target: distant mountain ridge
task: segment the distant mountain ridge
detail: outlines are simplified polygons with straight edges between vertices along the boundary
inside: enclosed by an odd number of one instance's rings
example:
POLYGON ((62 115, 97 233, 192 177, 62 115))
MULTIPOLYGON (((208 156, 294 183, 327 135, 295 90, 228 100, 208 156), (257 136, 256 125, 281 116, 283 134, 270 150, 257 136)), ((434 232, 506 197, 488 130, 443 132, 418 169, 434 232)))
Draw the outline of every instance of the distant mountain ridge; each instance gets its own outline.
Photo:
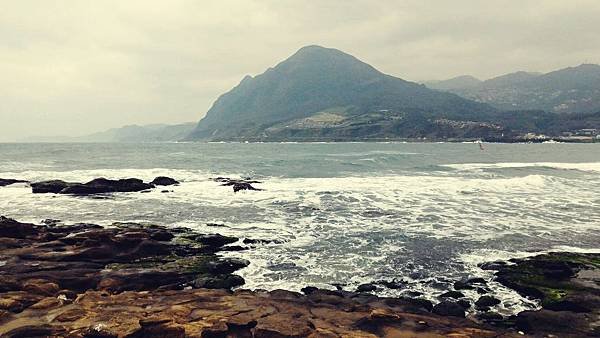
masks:
POLYGON ((436 120, 479 120, 488 118, 496 113, 495 109, 488 105, 465 99, 453 94, 432 90, 422 85, 384 74, 354 57, 339 50, 317 46, 308 46, 302 48, 286 60, 255 77, 247 76, 235 88, 220 96, 188 138, 192 140, 262 140, 327 138, 351 138, 396 137, 406 135, 418 136, 427 134, 437 126, 436 120))
POLYGON ((592 113, 600 111, 600 65, 588 64, 583 64, 576 67, 571 67, 543 74, 539 73, 517 72, 501 76, 484 81, 474 86, 448 86, 438 85, 453 81, 453 79, 428 84, 430 88, 447 91, 475 101, 489 104, 500 110, 541 110, 558 113, 592 113))
POLYGON ((436 81, 430 81, 423 83, 428 87, 432 89, 449 91, 449 90, 469 88, 475 87, 481 84, 482 82, 481 80, 470 75, 463 75, 446 80, 436 81))
POLYGON ((185 124, 167 125, 169 124, 135 125, 130 125, 119 128, 115 128, 104 131, 83 136, 75 137, 57 136, 59 137, 31 137, 23 141, 26 142, 170 142, 179 141, 185 138, 195 127, 197 123, 183 123, 185 124))

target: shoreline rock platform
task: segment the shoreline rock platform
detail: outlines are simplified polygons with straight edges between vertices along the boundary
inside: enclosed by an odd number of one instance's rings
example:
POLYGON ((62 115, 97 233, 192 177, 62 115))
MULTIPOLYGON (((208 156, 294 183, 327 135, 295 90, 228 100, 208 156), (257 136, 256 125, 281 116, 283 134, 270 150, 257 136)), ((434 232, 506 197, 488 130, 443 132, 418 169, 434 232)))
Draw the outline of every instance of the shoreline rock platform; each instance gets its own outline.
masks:
MULTIPOLYGON (((552 254, 488 265, 481 268, 496 270, 496 280, 526 295, 542 300, 543 308, 538 311, 527 311, 511 318, 493 318, 496 322, 451 315, 456 309, 445 300, 435 305, 420 299, 378 297, 366 292, 333 291, 307 287, 300 293, 282 290, 240 290, 245 280, 234 272, 252 263, 241 259, 223 257, 218 254, 240 241, 235 237, 197 233, 185 228, 172 228, 125 223, 106 227, 90 224, 65 225, 56 220, 47 220, 39 224, 24 223, 0 216, 0 337, 457 337, 520 337, 526 335, 543 337, 553 334, 563 337, 597 336, 600 254, 552 254), (444 316, 440 304, 449 308, 444 316), (583 306, 576 309, 571 303, 583 306)), ((491 297, 482 300, 481 305, 493 305, 497 301, 491 297)), ((457 291, 447 296, 459 296, 457 291)))

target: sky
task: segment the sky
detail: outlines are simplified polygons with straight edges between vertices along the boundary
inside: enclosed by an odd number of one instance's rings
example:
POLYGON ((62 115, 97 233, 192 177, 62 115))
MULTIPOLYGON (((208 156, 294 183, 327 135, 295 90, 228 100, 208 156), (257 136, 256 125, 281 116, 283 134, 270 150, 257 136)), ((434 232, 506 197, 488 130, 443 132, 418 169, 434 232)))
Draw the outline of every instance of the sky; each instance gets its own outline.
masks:
POLYGON ((468 74, 484 79, 519 70, 546 72, 583 63, 600 63, 600 0, 396 0, 275 0, 271 1, 105 0, 0 0, 0 141, 17 141, 32 136, 70 135, 76 136, 130 124, 173 123, 198 121, 219 96, 237 84, 246 74, 257 75, 286 58, 303 46, 315 44, 339 49, 351 54, 384 72, 411 81, 435 80, 468 74))

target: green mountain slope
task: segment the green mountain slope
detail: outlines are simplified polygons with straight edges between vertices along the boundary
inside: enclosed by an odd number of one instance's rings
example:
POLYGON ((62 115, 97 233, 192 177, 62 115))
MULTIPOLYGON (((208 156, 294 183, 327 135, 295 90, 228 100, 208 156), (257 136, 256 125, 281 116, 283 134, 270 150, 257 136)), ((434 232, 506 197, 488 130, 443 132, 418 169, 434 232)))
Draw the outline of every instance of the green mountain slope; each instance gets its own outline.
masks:
POLYGON ((417 126, 423 129, 434 128, 438 120, 487 120, 496 113, 493 107, 462 98, 454 94, 432 90, 424 86, 381 73, 371 66, 339 50, 315 46, 309 46, 303 48, 286 60, 256 77, 246 76, 240 84, 218 99, 188 138, 194 140, 264 140, 298 138, 348 138, 379 137, 407 137, 407 133, 424 135, 413 130, 417 126))
POLYGON ((591 113, 600 111, 600 65, 584 64, 576 67, 571 67, 544 74, 520 72, 509 74, 485 81, 475 86, 469 86, 446 88, 440 88, 469 99, 488 104, 502 110, 541 110, 558 113, 591 113))

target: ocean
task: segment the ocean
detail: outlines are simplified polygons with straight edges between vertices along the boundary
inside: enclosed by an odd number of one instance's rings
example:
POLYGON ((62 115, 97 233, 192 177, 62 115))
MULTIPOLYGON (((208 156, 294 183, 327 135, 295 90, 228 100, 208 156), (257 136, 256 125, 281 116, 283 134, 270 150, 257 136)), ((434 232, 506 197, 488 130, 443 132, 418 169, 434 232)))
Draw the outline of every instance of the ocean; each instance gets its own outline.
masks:
MULTIPOLYGON (((90 222, 107 225, 117 222, 134 222, 187 227, 206 233, 219 233, 244 238, 274 240, 245 251, 226 254, 249 259, 252 265, 238 272, 247 280, 244 288, 299 290, 306 285, 353 290, 360 284, 382 280, 401 282, 400 289, 380 288, 376 293, 383 296, 416 296, 433 299, 450 288, 454 281, 469 277, 491 278, 493 273, 476 267, 479 263, 552 251, 600 251, 600 146, 596 144, 484 144, 484 150, 472 143, 182 143, 110 144, 0 144, 0 178, 15 178, 35 181, 55 179, 82 182, 98 177, 115 178, 137 177, 148 181, 159 175, 172 177, 182 182, 165 193, 160 188, 148 193, 124 193, 107 196, 79 197, 31 193, 29 186, 21 184, 0 188, 0 214, 22 221, 38 222, 47 218, 58 219, 67 223, 90 222), (210 179, 219 176, 261 180, 254 186, 265 190, 235 192, 210 179), (211 222, 223 227, 207 226, 211 222)), ((512 313, 539 306, 534 301, 528 300, 492 281, 488 285, 492 293, 504 300, 500 312, 512 313)), ((464 293, 475 300, 478 296, 475 291, 468 290, 464 293)))

